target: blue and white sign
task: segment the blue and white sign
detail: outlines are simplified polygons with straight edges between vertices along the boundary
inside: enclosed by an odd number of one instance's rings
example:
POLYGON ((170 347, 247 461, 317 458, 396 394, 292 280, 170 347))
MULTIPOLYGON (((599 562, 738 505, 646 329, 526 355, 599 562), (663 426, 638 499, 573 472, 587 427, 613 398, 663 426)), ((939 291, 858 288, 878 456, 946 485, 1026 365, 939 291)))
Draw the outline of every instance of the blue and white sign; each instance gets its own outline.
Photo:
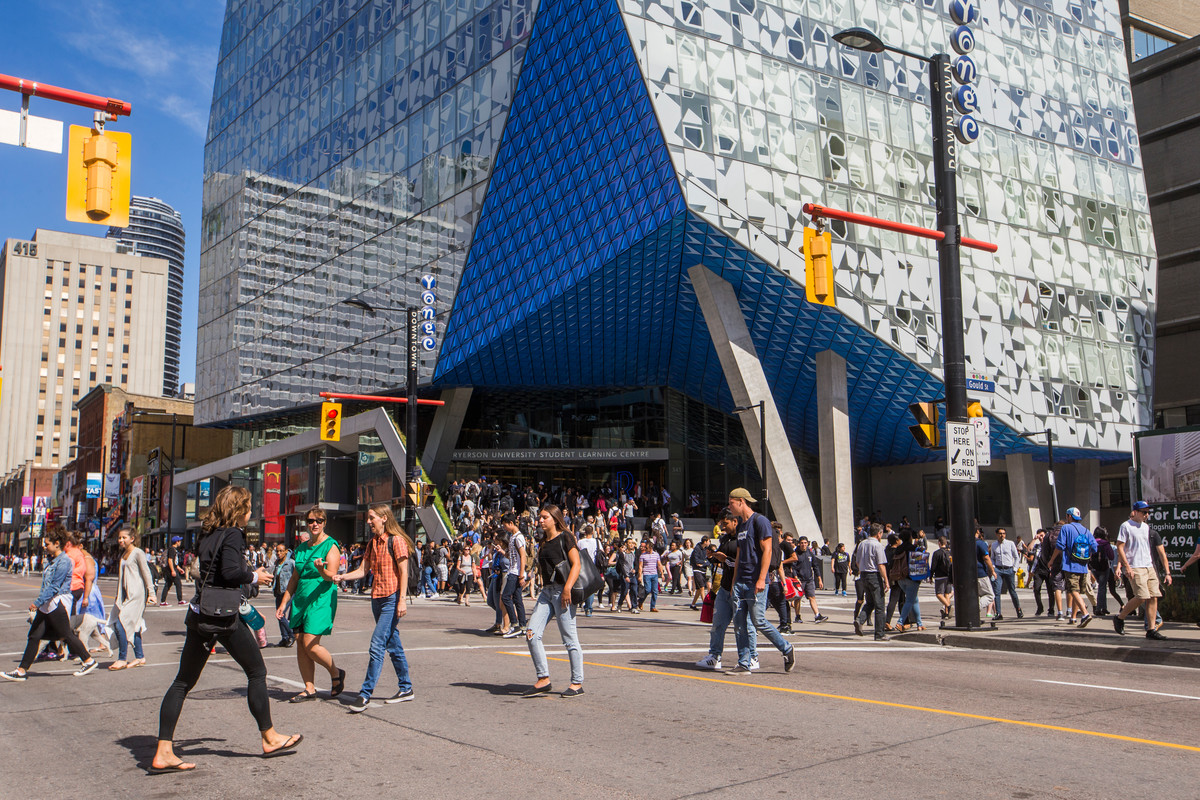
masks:
POLYGON ((956 127, 955 134, 959 141, 965 144, 969 144, 977 141, 980 135, 980 128, 976 119, 970 115, 963 115, 958 121, 956 127))
POLYGON ((975 391, 993 393, 995 392, 995 382, 981 378, 967 377, 967 387, 968 391, 975 391))
POLYGON ((93 498, 100 498, 102 494, 103 484, 103 475, 100 473, 93 473, 89 472, 86 476, 86 497, 90 499, 93 498))
POLYGON ((949 8, 952 19, 959 25, 968 25, 972 24, 978 20, 980 11, 978 0, 951 0, 949 8))
POLYGON ((418 314, 419 320, 418 332, 420 337, 420 345, 426 351, 433 351, 436 347, 436 296, 434 292, 438 283, 433 275, 425 274, 420 280, 423 290, 421 297, 423 305, 418 314))
POLYGON ((978 70, 972 58, 966 55, 962 55, 955 59, 953 65, 953 72, 955 79, 959 84, 964 85, 975 83, 978 77, 978 70))
POLYGON ((977 94, 972 86, 962 86, 957 89, 954 98, 954 104, 960 114, 973 114, 978 112, 979 107, 977 94))
POLYGON ((951 41, 952 48, 960 55, 966 55, 974 49, 975 45, 975 38, 970 28, 964 25, 961 25, 953 31, 951 41))
POLYGON ((211 505, 211 479, 204 479, 198 483, 198 504, 203 505, 211 505))

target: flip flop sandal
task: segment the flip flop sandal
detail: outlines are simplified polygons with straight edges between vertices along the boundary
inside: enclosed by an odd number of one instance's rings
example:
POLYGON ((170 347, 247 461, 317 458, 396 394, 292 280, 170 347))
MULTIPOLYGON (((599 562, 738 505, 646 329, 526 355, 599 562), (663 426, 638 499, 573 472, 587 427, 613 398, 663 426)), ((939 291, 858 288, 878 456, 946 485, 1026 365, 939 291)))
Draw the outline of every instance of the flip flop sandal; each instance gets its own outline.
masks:
POLYGON ((299 703, 318 699, 318 696, 315 692, 313 693, 302 692, 296 695, 295 695, 288 700, 289 703, 299 703))
POLYGON ((292 737, 284 744, 274 750, 262 754, 263 759, 271 758, 289 753, 294 752, 296 747, 303 741, 303 735, 297 735, 292 737))
POLYGON ((159 775, 173 773, 182 773, 195 771, 198 768, 194 765, 187 768, 182 768, 183 761, 178 764, 165 767, 155 767, 151 766, 147 768, 146 773, 149 775, 159 775))
POLYGON ((115 662, 106 669, 113 671, 128 669, 131 666, 126 662, 119 661, 115 662))

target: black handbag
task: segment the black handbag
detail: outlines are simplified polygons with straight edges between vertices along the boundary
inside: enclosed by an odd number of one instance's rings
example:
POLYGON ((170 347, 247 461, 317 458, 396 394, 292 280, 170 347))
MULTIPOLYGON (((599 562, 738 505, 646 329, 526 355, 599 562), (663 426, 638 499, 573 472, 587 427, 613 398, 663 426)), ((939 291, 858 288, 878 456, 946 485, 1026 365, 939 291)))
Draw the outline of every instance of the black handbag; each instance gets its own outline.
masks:
POLYGON ((228 534, 227 530, 215 550, 213 559, 198 586, 197 607, 201 616, 205 618, 213 618, 218 624, 227 620, 231 626, 238 615, 242 599, 242 588, 213 587, 211 583, 212 574, 220 558, 220 553, 228 534))
MULTIPOLYGON (((580 557, 580 569, 579 574, 571 592, 571 600, 573 604, 578 605, 585 604, 586 598, 601 590, 604 584, 603 577, 593 559, 580 557)), ((569 569, 569 560, 567 564, 569 569)))

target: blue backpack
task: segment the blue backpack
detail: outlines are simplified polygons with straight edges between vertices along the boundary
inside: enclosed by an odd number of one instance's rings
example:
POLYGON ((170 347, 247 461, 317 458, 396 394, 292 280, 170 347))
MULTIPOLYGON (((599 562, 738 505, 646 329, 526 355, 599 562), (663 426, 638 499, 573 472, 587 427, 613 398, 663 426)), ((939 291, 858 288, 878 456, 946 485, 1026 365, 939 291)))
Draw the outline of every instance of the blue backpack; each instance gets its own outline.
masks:
POLYGON ((1071 543, 1070 550, 1071 556, 1076 563, 1087 564, 1092 553, 1091 545, 1088 539, 1081 534, 1076 533, 1071 543))

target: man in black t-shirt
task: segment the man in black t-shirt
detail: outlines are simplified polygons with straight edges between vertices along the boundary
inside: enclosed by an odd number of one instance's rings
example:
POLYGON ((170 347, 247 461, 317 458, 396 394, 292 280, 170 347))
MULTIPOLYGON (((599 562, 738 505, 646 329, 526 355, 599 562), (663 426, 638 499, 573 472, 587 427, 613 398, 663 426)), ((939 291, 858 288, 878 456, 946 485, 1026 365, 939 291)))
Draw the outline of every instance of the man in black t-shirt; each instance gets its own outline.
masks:
MULTIPOLYGON (((816 623, 827 621, 828 617, 820 613, 815 595, 817 589, 823 589, 823 581, 820 571, 820 560, 807 537, 801 536, 797 542, 795 572, 803 590, 804 595, 808 600, 816 623)), ((797 597, 794 602, 796 607, 796 620, 800 620, 800 607, 801 597, 797 597)))

